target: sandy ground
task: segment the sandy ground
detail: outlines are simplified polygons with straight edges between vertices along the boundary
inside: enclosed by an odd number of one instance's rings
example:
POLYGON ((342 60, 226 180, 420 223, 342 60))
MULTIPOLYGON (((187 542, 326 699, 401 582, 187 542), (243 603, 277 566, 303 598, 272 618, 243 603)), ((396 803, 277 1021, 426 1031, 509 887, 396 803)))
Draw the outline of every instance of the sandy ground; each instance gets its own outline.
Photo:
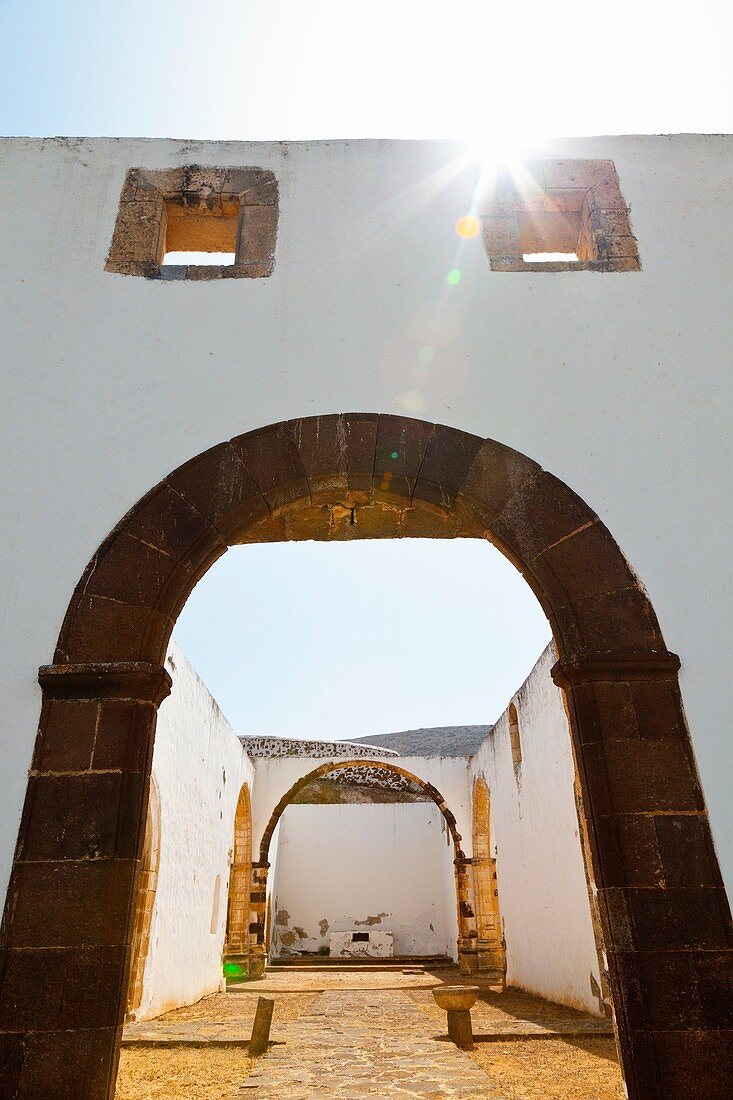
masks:
POLYGON ((249 1073, 254 1063, 243 1048, 214 1049, 183 1047, 175 1047, 170 1049, 152 1048, 122 1048, 115 1100, 222 1100, 235 1095, 239 1086, 249 1073))
MULTIPOLYGON (((238 1087, 251 1071, 255 1061, 247 1056, 246 1048, 223 1048, 174 1046, 169 1048, 122 1048, 115 1100, 228 1100, 236 1094, 238 1087)), ((259 989, 241 987, 242 991, 235 994, 215 994, 204 998, 196 1004, 175 1010, 158 1018, 161 1022, 191 1020, 241 1020, 249 1026, 253 1020, 259 989)), ((305 1011, 315 995, 308 993, 270 994, 275 1000, 271 1033, 274 1041, 289 1023, 305 1011)))
POLYGON ((241 1020, 251 1024, 253 1020, 258 996, 262 993, 275 1000, 271 1032, 274 1036, 280 1025, 296 1018, 304 1012, 313 1000, 315 994, 308 992, 303 993, 297 992, 282 994, 266 991, 256 986, 246 987, 239 987, 236 993, 218 993, 205 997, 193 1005, 174 1010, 158 1018, 159 1022, 193 1020, 241 1020))
POLYGON ((510 1042, 487 1042, 477 1044, 471 1057, 487 1074, 496 1093, 507 1100, 624 1100, 625 1096, 613 1038, 594 1037, 584 1038, 514 1040, 510 1042))

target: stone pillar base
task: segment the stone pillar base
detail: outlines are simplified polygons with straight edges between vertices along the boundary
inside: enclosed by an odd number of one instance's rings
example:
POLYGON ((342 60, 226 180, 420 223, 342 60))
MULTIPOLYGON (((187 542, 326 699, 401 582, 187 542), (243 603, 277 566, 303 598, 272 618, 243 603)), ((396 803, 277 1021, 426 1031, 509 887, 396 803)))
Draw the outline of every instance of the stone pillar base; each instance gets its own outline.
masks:
POLYGON ((462 1009, 458 1010, 448 1010, 447 1015, 448 1033, 451 1040, 460 1048, 469 1050, 473 1049, 473 1039, 471 1019, 471 1015, 469 1009, 462 1009))

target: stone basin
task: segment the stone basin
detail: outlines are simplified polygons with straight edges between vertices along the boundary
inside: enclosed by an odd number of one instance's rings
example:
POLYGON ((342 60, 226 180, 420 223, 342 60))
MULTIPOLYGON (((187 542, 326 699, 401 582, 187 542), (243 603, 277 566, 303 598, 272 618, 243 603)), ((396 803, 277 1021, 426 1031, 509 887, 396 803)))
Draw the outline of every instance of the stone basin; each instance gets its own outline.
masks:
POLYGON ((479 987, 473 986, 443 986, 432 989, 432 991, 436 1004, 441 1008, 448 1011, 470 1010, 476 1002, 480 991, 479 987))

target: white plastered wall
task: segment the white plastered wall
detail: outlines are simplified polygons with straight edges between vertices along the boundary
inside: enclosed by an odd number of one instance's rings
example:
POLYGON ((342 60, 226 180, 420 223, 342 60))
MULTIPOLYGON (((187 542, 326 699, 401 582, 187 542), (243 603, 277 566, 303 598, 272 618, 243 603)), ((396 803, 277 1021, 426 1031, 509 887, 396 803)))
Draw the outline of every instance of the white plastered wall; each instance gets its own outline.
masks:
POLYGON ((551 680, 550 670, 557 656, 549 645, 513 699, 518 713, 522 759, 516 774, 513 766, 506 710, 471 762, 471 778, 483 776, 490 792, 492 852, 496 855, 499 904, 505 934, 508 983, 555 1001, 599 1014, 600 976, 574 794, 574 769, 569 731, 560 691, 551 680))
POLYGON ((226 925, 228 878, 237 801, 243 782, 253 783, 253 769, 237 737, 207 689, 178 646, 172 642, 166 663, 173 680, 172 692, 160 707, 153 758, 153 772, 160 798, 160 862, 149 949, 144 975, 142 1000, 136 1018, 149 1019, 178 1006, 193 1003, 205 995, 220 989, 222 982, 222 956, 226 925))
POLYGON ((395 955, 420 955, 443 954, 456 959, 457 932, 455 892, 447 907, 443 881, 453 878, 453 851, 443 817, 434 802, 354 805, 290 805, 281 820, 274 889, 272 955, 316 951, 329 945, 329 931, 358 930, 392 931, 395 955))
POLYGON ((4 398, 0 411, 0 466, 4 479, 0 552, 5 578, 0 659, 4 793, 0 825, 0 894, 6 888, 40 708, 37 668, 50 660, 69 599, 87 563, 109 531, 138 499, 175 467, 225 438, 291 417, 347 411, 407 413, 500 440, 532 457, 573 488, 605 521, 648 591, 670 648, 681 655, 683 695, 724 876, 733 882, 733 739, 729 735, 731 497, 726 484, 731 442, 729 321, 732 305, 733 139, 684 135, 560 140, 526 152, 528 157, 611 158, 616 164, 645 269, 640 274, 507 274, 491 272, 479 241, 457 244, 454 221, 469 208, 479 168, 459 145, 437 142, 237 143, 93 139, 9 139, 0 145, 4 398), (275 274, 270 279, 161 283, 103 271, 125 172, 132 166, 159 168, 186 164, 259 166, 276 172, 281 192, 275 274), (418 365, 417 350, 425 344, 437 348, 433 366, 418 365), (464 276, 457 287, 447 288, 446 272, 457 266, 464 276))

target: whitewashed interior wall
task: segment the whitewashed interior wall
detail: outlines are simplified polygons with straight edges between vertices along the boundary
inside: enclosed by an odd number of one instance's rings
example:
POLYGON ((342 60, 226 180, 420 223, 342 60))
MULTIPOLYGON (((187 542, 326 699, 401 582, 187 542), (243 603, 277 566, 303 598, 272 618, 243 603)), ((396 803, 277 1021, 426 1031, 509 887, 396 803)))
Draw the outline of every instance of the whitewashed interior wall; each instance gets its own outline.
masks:
POLYGON ((274 892, 272 955, 318 950, 329 945, 329 931, 358 930, 392 931, 396 955, 446 954, 455 959, 457 940, 455 890, 451 906, 445 904, 444 877, 453 879, 452 846, 446 842, 444 819, 433 802, 344 805, 294 805, 287 808, 281 820, 274 892))
POLYGON ((177 1006, 190 1004, 221 987, 223 946, 226 926, 228 877, 236 806, 242 782, 252 782, 253 769, 237 737, 211 695, 178 646, 172 642, 166 663, 173 680, 172 692, 160 707, 153 760, 153 773, 159 790, 161 815, 159 876, 152 921, 150 948, 144 974, 142 1002, 136 1017, 147 1020, 177 1006))
POLYGON ((506 942, 508 983, 555 1001, 598 1013, 600 978, 573 788, 574 774, 569 732, 561 694, 551 680, 550 670, 557 656, 549 645, 513 699, 518 711, 522 757, 519 771, 514 771, 506 711, 471 762, 471 777, 484 776, 491 799, 492 850, 496 853, 499 901, 506 942))

